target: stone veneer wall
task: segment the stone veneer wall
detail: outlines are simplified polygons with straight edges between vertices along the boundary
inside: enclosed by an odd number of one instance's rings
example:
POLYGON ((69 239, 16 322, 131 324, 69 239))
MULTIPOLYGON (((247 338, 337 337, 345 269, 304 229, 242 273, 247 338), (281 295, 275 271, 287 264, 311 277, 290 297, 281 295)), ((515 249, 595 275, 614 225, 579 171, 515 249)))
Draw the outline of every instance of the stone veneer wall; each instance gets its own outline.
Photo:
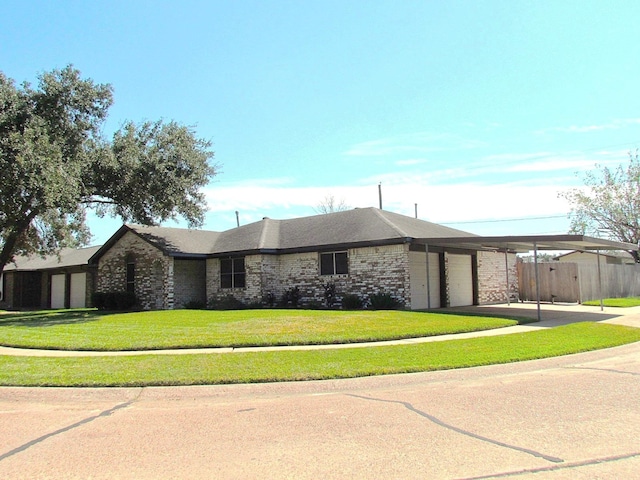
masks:
MULTIPOLYGON (((478 300, 479 304, 488 304, 507 303, 506 290, 507 286, 505 254, 501 252, 478 252, 477 260, 478 264, 478 300)), ((512 300, 518 298, 518 275, 515 254, 507 254, 509 282, 509 292, 512 300)))
POLYGON ((162 252, 131 232, 127 232, 118 242, 103 255, 98 264, 96 287, 97 292, 126 291, 126 264, 128 256, 132 256, 135 262, 135 293, 139 306, 143 309, 169 309, 174 308, 173 275, 174 262, 172 258, 165 256, 162 252))
POLYGON ((222 298, 230 294, 245 303, 261 302, 267 294, 273 294, 278 301, 287 289, 296 287, 300 289, 302 305, 324 305, 324 286, 332 281, 335 285, 338 302, 344 294, 357 294, 364 299, 373 293, 382 292, 390 293, 406 306, 410 306, 408 244, 354 249, 348 250, 349 262, 349 275, 321 276, 319 272, 319 252, 314 252, 278 255, 251 255, 245 257, 246 281, 246 289, 221 289, 219 259, 208 259, 206 271, 208 300, 222 298))

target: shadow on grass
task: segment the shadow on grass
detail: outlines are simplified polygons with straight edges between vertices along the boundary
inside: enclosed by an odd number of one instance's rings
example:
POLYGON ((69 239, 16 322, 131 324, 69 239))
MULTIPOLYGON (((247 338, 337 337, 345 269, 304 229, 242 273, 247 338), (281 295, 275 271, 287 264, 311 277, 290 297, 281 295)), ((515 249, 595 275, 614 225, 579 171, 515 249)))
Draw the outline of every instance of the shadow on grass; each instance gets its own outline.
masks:
POLYGON ((43 327, 70 324, 76 324, 92 322, 100 319, 106 313, 93 309, 78 309, 76 310, 58 310, 45 311, 41 310, 35 311, 8 312, 4 314, 0 315, 0 329, 3 327, 43 327))

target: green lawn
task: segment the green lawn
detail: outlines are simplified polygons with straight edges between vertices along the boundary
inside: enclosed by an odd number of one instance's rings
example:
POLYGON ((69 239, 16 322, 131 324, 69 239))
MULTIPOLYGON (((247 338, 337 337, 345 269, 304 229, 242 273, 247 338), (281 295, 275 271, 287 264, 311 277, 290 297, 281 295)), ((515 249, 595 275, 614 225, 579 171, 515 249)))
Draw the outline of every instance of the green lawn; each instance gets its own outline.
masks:
MULTIPOLYGON (((626 298, 611 298, 603 299, 603 305, 609 307, 619 307, 626 308, 640 306, 640 297, 628 297, 626 298)), ((594 300, 592 301, 588 301, 583 303, 584 305, 595 306, 600 306, 600 300, 594 300)))
POLYGON ((491 329, 517 324, 516 320, 500 318, 403 311, 343 311, 262 309, 256 310, 216 311, 206 310, 180 310, 109 314, 92 310, 68 310, 0 314, 0 345, 17 347, 74 350, 93 350, 102 351, 186 348, 348 343, 408 338, 491 329))
POLYGON ((604 348, 640 341, 640 329, 615 325, 586 322, 518 334, 408 345, 328 350, 262 352, 250 353, 114 356, 53 358, 0 356, 0 386, 133 386, 213 384, 313 380, 438 370, 513 362, 568 354, 604 348))

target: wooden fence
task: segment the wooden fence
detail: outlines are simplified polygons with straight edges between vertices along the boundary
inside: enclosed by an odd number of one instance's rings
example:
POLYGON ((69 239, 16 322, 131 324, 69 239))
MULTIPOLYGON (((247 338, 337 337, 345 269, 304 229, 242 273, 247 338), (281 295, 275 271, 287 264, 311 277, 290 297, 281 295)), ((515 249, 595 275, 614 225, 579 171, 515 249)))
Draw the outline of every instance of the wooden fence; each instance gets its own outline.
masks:
MULTIPOLYGON (((599 283, 598 269, 597 265, 559 262, 538 263, 538 277, 541 301, 550 302, 560 302, 577 303, 604 298, 618 298, 634 296, 640 296, 640 265, 614 265, 600 264, 601 279, 599 283)), ((524 301, 536 301, 536 287, 535 264, 531 263, 518 263, 519 298, 524 301)))

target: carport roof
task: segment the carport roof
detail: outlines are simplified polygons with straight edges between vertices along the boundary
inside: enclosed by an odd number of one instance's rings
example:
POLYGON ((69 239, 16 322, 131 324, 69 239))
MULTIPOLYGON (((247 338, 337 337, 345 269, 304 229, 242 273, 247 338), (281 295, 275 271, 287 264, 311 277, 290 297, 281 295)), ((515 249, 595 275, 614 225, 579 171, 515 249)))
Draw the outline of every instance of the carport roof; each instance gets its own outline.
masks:
POLYGON ((496 236, 441 238, 424 238, 416 239, 416 243, 425 244, 431 246, 451 247, 455 248, 512 251, 521 253, 536 249, 541 250, 616 250, 635 251, 639 249, 637 245, 580 235, 532 235, 530 236, 496 236))

